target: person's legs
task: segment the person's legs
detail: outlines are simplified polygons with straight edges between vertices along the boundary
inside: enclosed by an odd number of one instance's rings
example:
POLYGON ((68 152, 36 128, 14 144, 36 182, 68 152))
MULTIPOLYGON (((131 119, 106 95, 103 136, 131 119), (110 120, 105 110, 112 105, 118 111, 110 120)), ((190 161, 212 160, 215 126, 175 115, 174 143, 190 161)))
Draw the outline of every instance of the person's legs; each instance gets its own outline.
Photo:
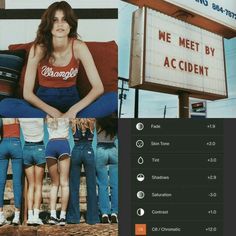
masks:
POLYGON ((34 186, 35 184, 34 199, 34 218, 35 222, 37 221, 40 225, 41 223, 41 221, 39 219, 39 210, 41 205, 42 197, 42 189, 44 173, 45 168, 45 164, 40 164, 42 165, 35 165, 35 172, 34 170, 35 177, 35 181, 34 186))
POLYGON ((68 205, 67 216, 67 222, 70 223, 80 223, 80 204, 79 199, 80 181, 81 161, 81 159, 82 153, 80 148, 76 143, 72 151, 71 161, 70 172, 70 176, 69 180, 70 186, 70 192, 68 205))
POLYGON ((4 196, 4 193, 6 181, 7 175, 8 163, 9 163, 8 159, 3 159, 2 160, 3 156, 0 156, 0 226, 6 223, 6 220, 3 213, 4 196))
POLYGON ((12 221, 13 224, 19 224, 20 222, 20 218, 19 220, 20 215, 20 211, 22 200, 22 184, 23 164, 23 160, 22 149, 20 140, 15 138, 11 138, 10 143, 11 148, 10 148, 9 152, 10 152, 12 158, 12 162, 13 182, 14 201, 15 207, 15 215, 12 221))
POLYGON ((47 164, 49 172, 51 179, 51 184, 50 199, 50 203, 51 217, 53 217, 56 221, 56 205, 58 192, 60 179, 59 180, 59 176, 57 160, 52 158, 47 158, 47 164))
POLYGON ((3 139, 1 143, 0 144, 0 226, 6 223, 6 219, 5 219, 3 211, 4 199, 4 193, 6 182, 7 176, 7 172, 9 161, 7 157, 8 147, 9 143, 8 140, 3 139))
POLYGON ((29 103, 22 99, 10 98, 5 98, 7 99, 3 99, 0 103, 0 116, 4 117, 19 118, 45 118, 47 114, 43 111, 30 105, 29 103))
POLYGON ((109 178, 111 197, 111 213, 119 214, 118 213, 118 151, 116 147, 114 147, 112 148, 107 150, 109 154, 109 178))
POLYGON ((20 214, 19 214, 21 206, 22 198, 22 174, 23 162, 22 158, 18 158, 20 159, 12 159, 12 163, 13 179, 13 187, 14 195, 15 211, 15 215, 13 220, 13 224, 19 224, 19 218, 20 214))
POLYGON ((110 203, 108 189, 108 171, 107 167, 108 163, 108 157, 107 153, 103 148, 98 146, 96 156, 96 167, 97 177, 98 189, 99 209, 101 214, 110 214, 110 203))
POLYGON ((28 215, 28 219, 27 223, 33 223, 33 211, 34 197, 35 179, 34 170, 34 166, 32 165, 30 166, 26 166, 25 168, 25 172, 28 183, 27 199, 28 215))
POLYGON ((77 114, 77 117, 83 118, 84 117, 91 117, 98 118, 107 116, 117 111, 117 99, 118 97, 117 92, 107 92, 101 96, 95 101, 82 110, 77 114))
POLYGON ((45 148, 43 144, 38 145, 37 143, 25 143, 23 150, 23 158, 25 167, 25 171, 28 182, 29 183, 27 197, 28 195, 28 219, 27 224, 43 224, 42 222, 39 218, 39 209, 41 204, 42 196, 42 183, 43 179, 46 160, 45 159, 45 148))
MULTIPOLYGON (((69 178, 70 162, 70 158, 68 155, 64 155, 60 157, 59 161, 60 177, 61 195, 61 212, 66 212, 69 198, 69 178)), ((66 219, 65 218, 64 214, 63 216, 62 214, 60 218, 66 219)))
POLYGON ((83 151, 84 153, 83 158, 83 162, 85 170, 86 177, 87 193, 87 223, 90 224, 94 224, 99 222, 98 211, 98 204, 96 190, 96 171, 94 153, 90 141, 89 143, 85 143, 85 147, 83 151))
POLYGON ((3 159, 2 155, 0 158, 0 212, 3 211, 4 199, 4 193, 5 187, 7 176, 7 172, 9 161, 8 159, 3 159))
POLYGON ((30 152, 33 158, 33 163, 35 163, 35 173, 34 171, 35 177, 35 182, 34 201, 34 222, 37 224, 43 224, 40 218, 39 217, 39 210, 41 205, 42 197, 42 188, 44 173, 46 160, 45 157, 45 148, 44 144, 31 144, 30 146, 31 152, 30 152))

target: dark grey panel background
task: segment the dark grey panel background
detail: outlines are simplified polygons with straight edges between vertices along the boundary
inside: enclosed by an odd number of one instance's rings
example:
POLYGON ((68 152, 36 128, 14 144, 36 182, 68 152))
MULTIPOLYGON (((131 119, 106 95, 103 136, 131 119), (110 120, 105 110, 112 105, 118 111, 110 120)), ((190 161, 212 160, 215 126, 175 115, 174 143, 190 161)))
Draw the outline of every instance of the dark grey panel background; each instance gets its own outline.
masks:
POLYGON ((119 124, 118 122, 119 128, 118 134, 119 140, 119 236, 131 236, 131 180, 131 153, 130 155, 131 147, 131 123, 132 119, 119 119, 119 124))
MULTIPOLYGON (((135 119, 120 119, 119 122, 119 236, 124 236, 131 235, 131 188, 131 158, 130 154, 131 150, 131 122, 138 121, 135 119)), ((236 119, 224 119, 224 232, 223 236, 231 236, 235 234, 236 214, 236 119)))
POLYGON ((225 119, 224 122, 224 178, 224 236, 230 236, 235 235, 236 229, 235 231, 236 219, 236 119, 225 119))

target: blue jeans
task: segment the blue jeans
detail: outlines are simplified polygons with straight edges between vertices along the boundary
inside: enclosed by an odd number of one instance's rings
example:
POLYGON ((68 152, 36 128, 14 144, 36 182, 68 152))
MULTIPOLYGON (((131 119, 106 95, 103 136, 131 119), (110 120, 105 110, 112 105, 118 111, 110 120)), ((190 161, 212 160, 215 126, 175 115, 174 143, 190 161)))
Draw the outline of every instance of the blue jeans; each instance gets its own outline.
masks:
MULTIPOLYGON (((69 110, 69 108, 75 104, 80 100, 78 92, 76 87, 73 86, 68 88, 51 88, 39 87, 39 88, 36 94, 40 99, 51 106, 56 108, 63 113, 69 110)), ((19 118, 45 118, 47 114, 43 111, 31 105, 23 99, 9 98, 5 98, 0 103, 0 116, 4 117, 19 118)), ((77 117, 91 117, 96 118, 108 116, 112 113, 117 111, 117 92, 107 92, 101 96, 95 101, 82 110, 77 114, 77 117)))
POLYGON ((96 191, 96 177, 95 164, 94 153, 92 147, 92 143, 88 141, 83 141, 76 143, 72 151, 71 163, 70 178, 70 196, 68 204, 67 215, 67 223, 80 223, 80 205, 79 200, 80 178, 80 174, 81 166, 83 163, 84 167, 86 176, 87 194, 87 209, 86 222, 89 224, 95 224, 99 222, 98 211, 98 207, 96 191))
POLYGON ((0 207, 3 207, 4 199, 4 191, 6 182, 8 165, 9 163, 9 159, 10 157, 12 162, 13 182, 14 201, 16 209, 21 207, 22 195, 22 180, 23 160, 22 151, 20 139, 18 138, 3 138, 2 142, 0 144, 0 207))
POLYGON ((101 214, 105 214, 118 213, 118 152, 117 148, 114 143, 98 143, 97 147, 96 160, 96 167, 98 187, 99 205, 99 209, 101 214), (110 204, 108 187, 110 186, 111 204, 110 204), (108 173, 109 170, 109 175, 108 173))

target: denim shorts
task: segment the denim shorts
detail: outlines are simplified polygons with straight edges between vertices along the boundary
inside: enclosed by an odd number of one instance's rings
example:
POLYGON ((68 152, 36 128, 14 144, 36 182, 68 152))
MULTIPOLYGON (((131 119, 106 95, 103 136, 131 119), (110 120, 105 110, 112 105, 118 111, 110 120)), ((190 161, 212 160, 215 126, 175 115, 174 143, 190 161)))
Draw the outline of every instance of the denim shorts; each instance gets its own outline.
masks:
POLYGON ((23 150, 23 159, 24 165, 28 166, 37 165, 45 164, 46 163, 45 154, 45 147, 43 143, 44 142, 36 143, 31 142, 29 143, 25 142, 25 144, 23 150))
POLYGON ((46 158, 59 159, 63 156, 66 155, 70 156, 70 147, 69 143, 67 139, 52 139, 47 143, 46 150, 45 154, 46 158))

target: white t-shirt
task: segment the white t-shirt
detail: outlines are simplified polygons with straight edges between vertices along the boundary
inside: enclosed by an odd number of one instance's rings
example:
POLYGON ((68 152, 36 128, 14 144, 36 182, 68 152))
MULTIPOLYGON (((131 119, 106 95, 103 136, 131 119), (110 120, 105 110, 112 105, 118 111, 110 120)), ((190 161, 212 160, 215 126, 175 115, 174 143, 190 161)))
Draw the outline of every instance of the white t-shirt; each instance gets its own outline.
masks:
POLYGON ((30 142, 39 142, 43 141, 44 135, 44 119, 42 118, 19 118, 21 130, 22 130, 25 141, 30 142))
POLYGON ((69 135, 69 118, 59 118, 55 119, 51 118, 47 125, 48 129, 49 137, 49 139, 64 138, 68 139, 69 135))

